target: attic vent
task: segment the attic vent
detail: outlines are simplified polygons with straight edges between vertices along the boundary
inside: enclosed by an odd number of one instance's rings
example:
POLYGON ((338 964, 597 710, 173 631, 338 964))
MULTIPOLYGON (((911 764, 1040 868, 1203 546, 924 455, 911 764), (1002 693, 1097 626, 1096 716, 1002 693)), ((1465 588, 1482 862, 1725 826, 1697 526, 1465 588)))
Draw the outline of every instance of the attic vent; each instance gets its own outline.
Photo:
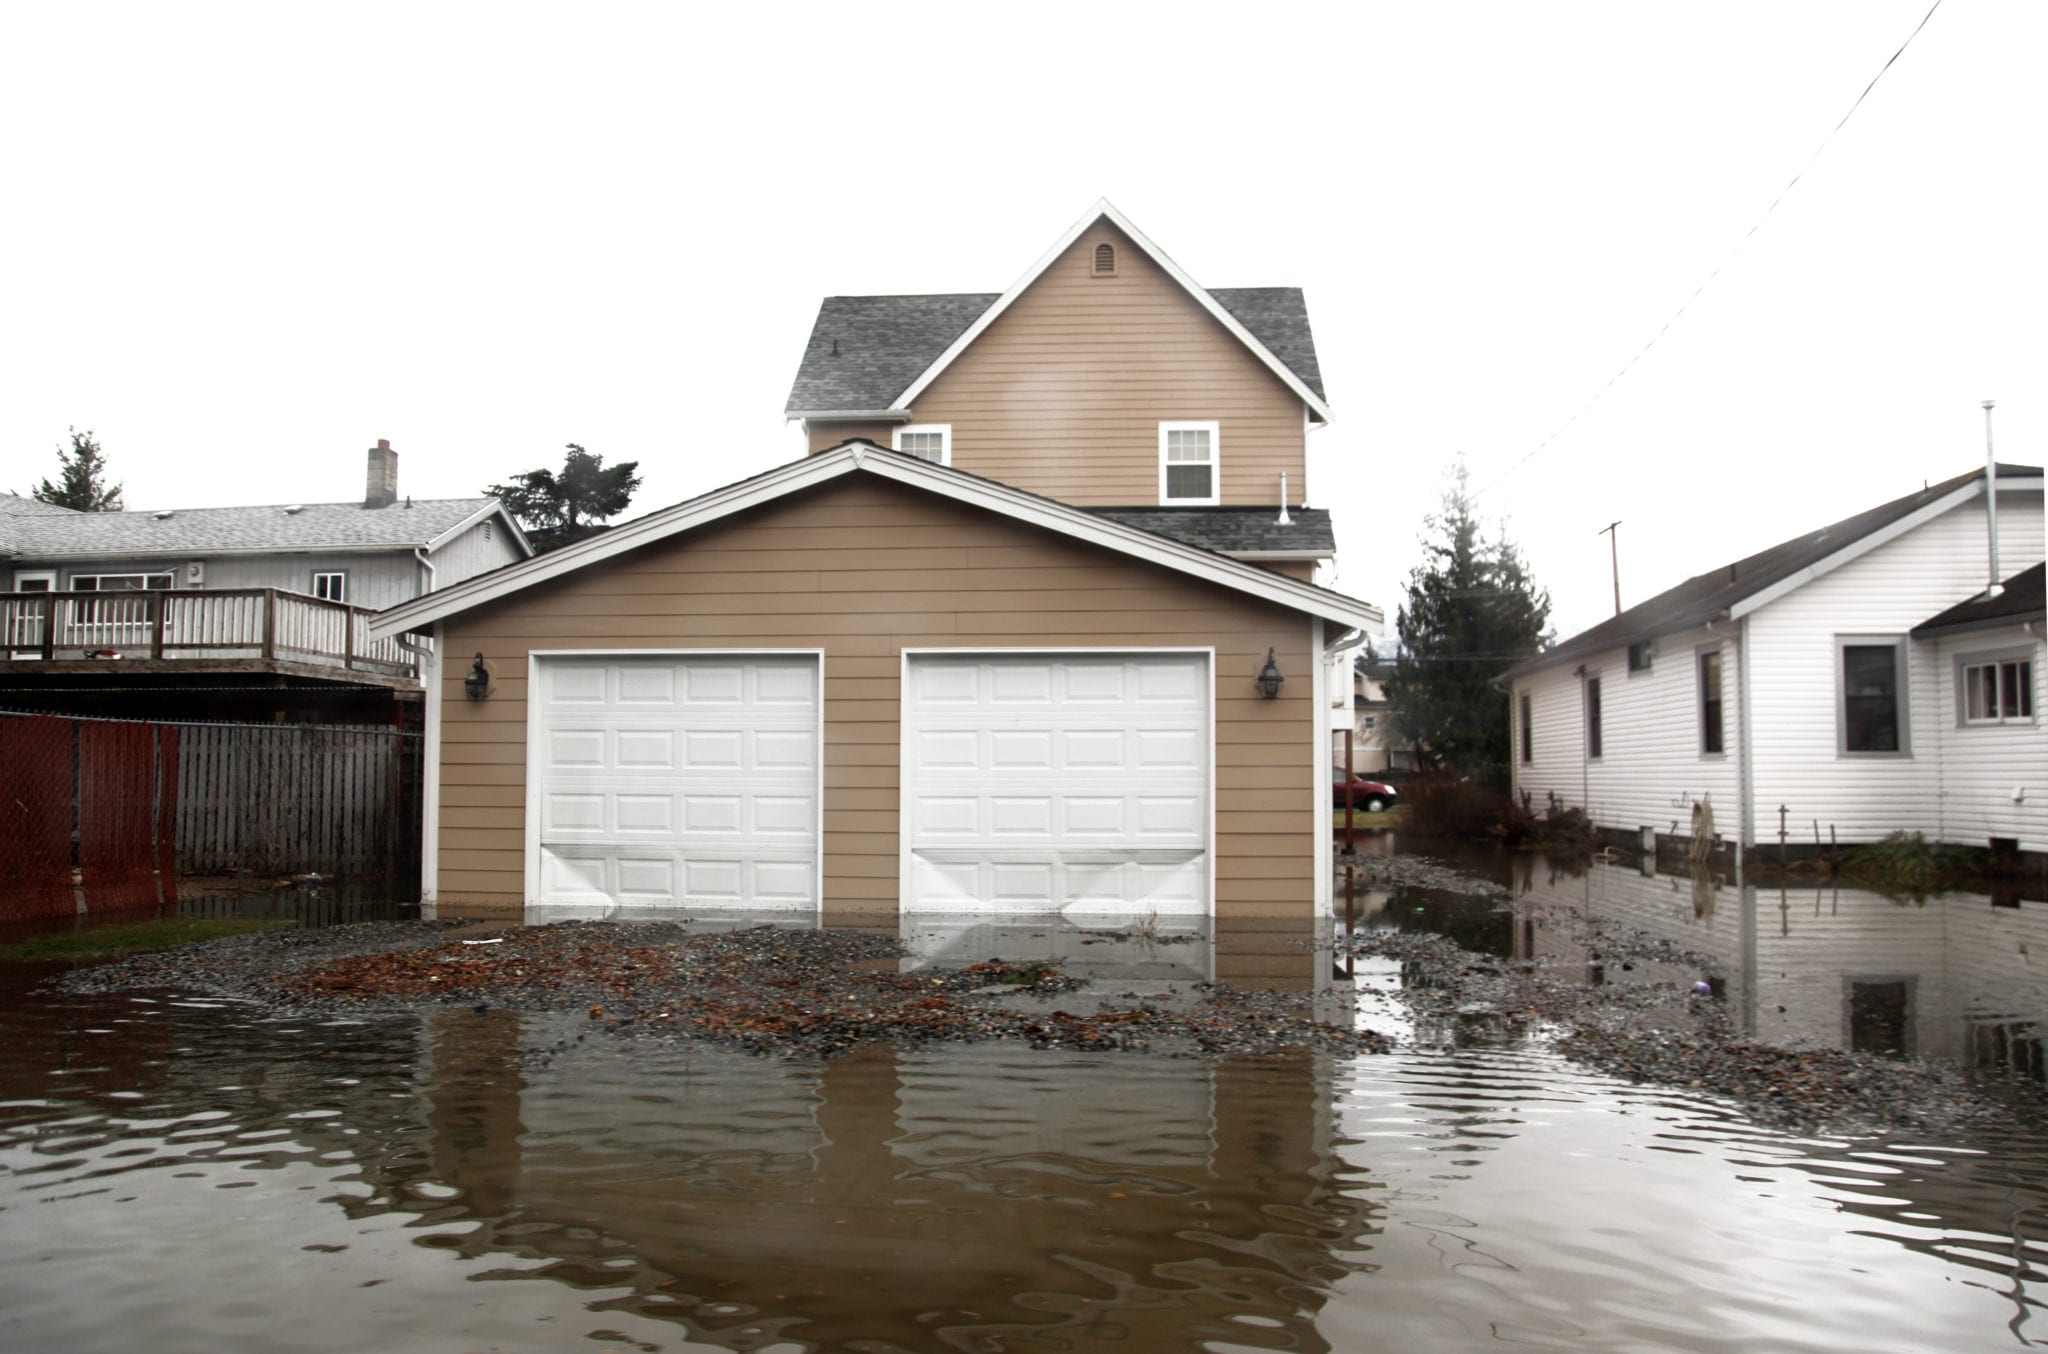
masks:
POLYGON ((152 513, 153 519, 159 521, 168 519, 173 516, 174 510, 163 510, 152 513))
POLYGON ((295 515, 303 511, 303 505, 295 504, 285 506, 283 510, 286 515, 295 515))
POLYGON ((1114 246, 1106 242, 1100 244, 1095 248, 1093 258, 1093 276, 1112 276, 1116 274, 1116 256, 1114 246))
POLYGON ((494 540, 493 525, 492 520, 486 519, 483 524, 483 536, 486 541, 494 540))

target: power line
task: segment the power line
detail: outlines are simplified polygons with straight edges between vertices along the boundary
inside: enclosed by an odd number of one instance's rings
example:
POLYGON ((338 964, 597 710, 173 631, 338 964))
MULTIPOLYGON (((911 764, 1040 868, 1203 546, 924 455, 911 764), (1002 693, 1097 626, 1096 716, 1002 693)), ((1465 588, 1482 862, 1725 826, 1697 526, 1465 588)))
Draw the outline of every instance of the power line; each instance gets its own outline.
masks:
POLYGON ((1577 410, 1540 443, 1472 496, 1476 499, 1485 495, 1551 445, 1639 363, 1696 301, 1759 230, 1830 145, 1887 72, 1907 50, 1940 7, 1942 0, 1935 0, 1927 12, 1856 97, 1809 158, 1790 179, 1751 226, 1654 335, 1577 410))

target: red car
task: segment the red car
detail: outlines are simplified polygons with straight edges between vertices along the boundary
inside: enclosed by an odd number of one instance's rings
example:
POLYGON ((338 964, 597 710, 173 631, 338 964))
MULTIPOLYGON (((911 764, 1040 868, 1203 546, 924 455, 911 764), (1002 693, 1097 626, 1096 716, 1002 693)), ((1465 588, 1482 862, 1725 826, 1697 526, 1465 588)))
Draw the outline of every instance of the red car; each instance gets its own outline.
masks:
MULTIPOLYGON (((1386 783, 1368 779, 1361 775, 1353 774, 1350 778, 1351 802, 1356 812, 1380 813, 1392 809, 1398 803, 1399 793, 1396 788, 1386 783)), ((1332 767, 1332 779, 1335 809, 1341 814, 1346 802, 1346 772, 1340 767, 1332 767)))

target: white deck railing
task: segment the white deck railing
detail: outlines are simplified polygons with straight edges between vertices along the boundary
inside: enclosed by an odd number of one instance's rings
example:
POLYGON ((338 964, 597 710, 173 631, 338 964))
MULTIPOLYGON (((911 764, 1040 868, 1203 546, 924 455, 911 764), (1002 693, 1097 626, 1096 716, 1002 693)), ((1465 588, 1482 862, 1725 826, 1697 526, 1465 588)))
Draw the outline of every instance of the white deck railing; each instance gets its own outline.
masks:
POLYGON ((0 593, 0 642, 5 658, 76 659, 115 654, 134 659, 199 660, 253 659, 290 661, 391 675, 417 676, 417 659, 393 638, 371 642, 368 637, 369 610, 273 588, 173 591, 0 593))

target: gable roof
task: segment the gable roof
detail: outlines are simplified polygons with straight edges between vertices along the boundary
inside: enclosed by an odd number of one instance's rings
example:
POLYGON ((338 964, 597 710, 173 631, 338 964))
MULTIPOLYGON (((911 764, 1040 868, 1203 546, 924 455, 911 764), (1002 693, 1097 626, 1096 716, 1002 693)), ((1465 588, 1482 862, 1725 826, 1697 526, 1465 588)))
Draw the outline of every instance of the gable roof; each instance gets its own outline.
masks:
POLYGON ((852 474, 872 475, 1093 544, 1355 629, 1378 627, 1384 615, 1371 604, 995 481, 857 440, 779 467, 613 528, 605 534, 468 579, 382 611, 370 624, 374 639, 419 630, 434 622, 647 545, 675 537, 746 510, 852 474))
POLYGON ((1932 632, 1953 632, 2007 625, 2027 620, 2041 621, 2048 612, 2048 564, 2039 563, 2004 580, 2001 593, 1995 597, 1981 596, 1956 604, 1915 627, 1911 633, 1918 636, 1932 632))
POLYGON ((907 419, 912 401, 1085 232, 1100 220, 1109 220, 1302 399, 1323 423, 1330 418, 1302 291, 1292 287, 1204 290, 1106 200, 1098 202, 1004 293, 826 298, 821 306, 784 411, 788 418, 861 415, 907 419))
POLYGON ((494 497, 416 501, 372 509, 357 502, 270 506, 8 516, 0 520, 0 549, 17 558, 120 558, 327 550, 340 551, 437 548, 445 537, 495 515, 525 553, 532 553, 521 532, 494 497))
POLYGON ((77 510, 8 492, 0 495, 0 517, 18 516, 22 517, 39 516, 73 516, 84 515, 77 510))
MULTIPOLYGON (((1517 677, 1591 654, 1627 646, 1665 634, 1699 627, 1710 621, 1741 616, 1897 535, 1984 492, 1985 471, 1974 470, 1796 537, 1718 569, 1698 575, 1509 669, 1503 676, 1517 677)), ((2041 489, 2040 467, 2000 465, 1997 471, 2001 488, 2041 489)))
POLYGON ((1082 511, 1207 550, 1234 556, 1307 558, 1327 558, 1335 554, 1334 533, 1328 509, 1289 509, 1290 524, 1280 525, 1276 506, 1255 507, 1087 507, 1082 511))

